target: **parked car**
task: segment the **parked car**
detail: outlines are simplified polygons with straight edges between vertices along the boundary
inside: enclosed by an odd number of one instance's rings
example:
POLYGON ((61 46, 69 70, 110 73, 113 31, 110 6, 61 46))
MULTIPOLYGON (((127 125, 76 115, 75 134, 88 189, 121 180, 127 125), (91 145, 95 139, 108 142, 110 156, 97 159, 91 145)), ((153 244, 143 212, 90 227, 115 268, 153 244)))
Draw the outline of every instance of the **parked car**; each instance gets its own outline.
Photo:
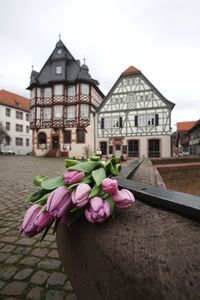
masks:
POLYGON ((1 154, 8 155, 15 155, 15 152, 11 149, 2 149, 1 152, 1 154))

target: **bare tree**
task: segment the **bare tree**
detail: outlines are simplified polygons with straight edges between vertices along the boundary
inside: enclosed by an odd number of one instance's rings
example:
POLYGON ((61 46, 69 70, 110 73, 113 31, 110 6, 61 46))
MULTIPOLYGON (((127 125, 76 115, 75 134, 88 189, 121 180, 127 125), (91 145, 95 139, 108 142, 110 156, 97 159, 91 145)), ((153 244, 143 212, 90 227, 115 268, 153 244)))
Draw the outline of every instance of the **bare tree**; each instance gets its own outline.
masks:
POLYGON ((2 144, 6 144, 10 142, 11 138, 10 136, 6 131, 2 123, 0 121, 0 152, 1 150, 1 146, 2 144))

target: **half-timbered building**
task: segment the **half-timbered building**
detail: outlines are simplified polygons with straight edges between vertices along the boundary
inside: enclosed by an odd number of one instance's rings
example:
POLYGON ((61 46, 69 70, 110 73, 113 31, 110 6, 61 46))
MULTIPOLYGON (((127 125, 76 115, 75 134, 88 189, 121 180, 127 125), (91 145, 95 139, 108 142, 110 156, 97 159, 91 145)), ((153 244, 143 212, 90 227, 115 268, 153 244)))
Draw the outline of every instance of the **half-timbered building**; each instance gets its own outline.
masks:
POLYGON ((95 152, 95 113, 100 104, 103 100, 104 96, 98 86, 98 82, 90 76, 88 67, 84 64, 80 66, 80 61, 74 58, 60 39, 54 50, 42 68, 40 72, 32 71, 30 84, 28 88, 31 92, 31 121, 30 125, 33 131, 33 153, 38 156, 46 156, 44 155, 55 156, 84 157, 90 152, 95 152))
POLYGON ((114 155, 119 157, 123 155, 125 157, 171 157, 171 111, 175 104, 167 100, 139 70, 132 66, 122 73, 98 109, 97 122, 98 146, 101 150, 103 155, 111 156, 114 155))

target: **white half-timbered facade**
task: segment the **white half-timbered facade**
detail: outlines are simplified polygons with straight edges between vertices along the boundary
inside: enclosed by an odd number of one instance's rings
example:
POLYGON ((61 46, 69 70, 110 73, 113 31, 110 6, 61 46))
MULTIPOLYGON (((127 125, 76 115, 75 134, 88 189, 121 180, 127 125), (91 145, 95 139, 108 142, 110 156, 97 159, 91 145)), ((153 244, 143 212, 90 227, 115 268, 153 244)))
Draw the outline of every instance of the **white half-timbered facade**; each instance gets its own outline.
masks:
POLYGON ((131 157, 171 157, 171 114, 174 104, 166 99, 139 70, 132 66, 122 73, 98 109, 97 120, 97 145, 101 150, 103 155, 111 156, 114 155, 119 157, 123 155, 124 158, 131 157))
POLYGON ((79 61, 74 58, 60 39, 55 48, 47 61, 39 73, 32 69, 30 86, 28 88, 31 92, 31 127, 33 131, 33 153, 37 156, 59 156, 74 157, 78 158, 85 157, 90 153, 96 152, 95 135, 95 114, 104 97, 98 86, 98 82, 91 78, 88 67, 84 64, 81 66, 79 61))

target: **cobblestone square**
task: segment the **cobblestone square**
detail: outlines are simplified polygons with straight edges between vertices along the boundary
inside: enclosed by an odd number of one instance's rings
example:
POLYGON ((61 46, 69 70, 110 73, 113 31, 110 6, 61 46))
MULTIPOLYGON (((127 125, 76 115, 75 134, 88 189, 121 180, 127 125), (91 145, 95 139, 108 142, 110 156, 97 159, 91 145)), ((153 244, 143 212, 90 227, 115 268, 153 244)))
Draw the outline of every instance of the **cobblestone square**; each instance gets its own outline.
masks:
POLYGON ((25 201, 28 195, 37 190, 37 187, 32 184, 33 177, 37 175, 46 175, 52 177, 61 174, 65 171, 65 166, 64 159, 46 158, 42 158, 26 156, 0 156, 0 270, 0 299, 46 299, 44 300, 53 299, 74 300, 76 299, 67 276, 64 271, 56 249, 56 236, 50 231, 42 243, 40 242, 41 234, 32 238, 28 238, 24 236, 19 236, 19 228, 24 216, 25 211, 30 206, 25 201), (68 290, 65 286, 69 286, 68 290))

